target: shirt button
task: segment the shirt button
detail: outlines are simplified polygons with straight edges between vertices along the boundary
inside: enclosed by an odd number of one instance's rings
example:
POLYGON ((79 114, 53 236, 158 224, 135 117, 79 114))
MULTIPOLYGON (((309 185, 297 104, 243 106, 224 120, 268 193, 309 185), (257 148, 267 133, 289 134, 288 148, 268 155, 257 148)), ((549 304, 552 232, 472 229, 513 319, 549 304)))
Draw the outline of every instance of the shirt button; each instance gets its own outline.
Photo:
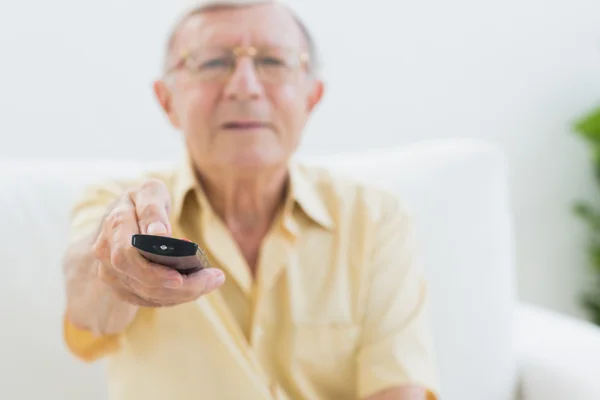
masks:
POLYGON ((282 387, 275 381, 273 381, 269 386, 270 391, 273 398, 273 400, 280 400, 289 399, 286 394, 282 387))
POLYGON ((259 344, 262 339, 264 335, 264 330, 260 327, 256 327, 253 329, 252 344, 255 345, 259 344))
POLYGON ((261 327, 257 327, 255 330, 255 337, 256 339, 260 339, 264 336, 264 332, 262 328, 261 327))

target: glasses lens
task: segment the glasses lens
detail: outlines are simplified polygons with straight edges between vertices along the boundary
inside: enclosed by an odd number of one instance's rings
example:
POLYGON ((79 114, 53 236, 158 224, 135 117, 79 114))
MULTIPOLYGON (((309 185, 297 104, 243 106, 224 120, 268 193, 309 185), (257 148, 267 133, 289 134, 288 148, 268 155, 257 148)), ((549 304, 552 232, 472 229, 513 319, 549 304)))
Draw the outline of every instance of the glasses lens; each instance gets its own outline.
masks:
POLYGON ((199 49, 186 58, 185 63, 186 69, 195 74, 200 80, 215 81, 226 80, 235 69, 238 57, 248 56, 253 58, 255 69, 258 76, 263 81, 276 83, 286 81, 294 78, 301 64, 301 59, 297 52, 275 47, 267 47, 256 50, 254 48, 244 49, 247 51, 234 50, 223 48, 207 48, 199 49))

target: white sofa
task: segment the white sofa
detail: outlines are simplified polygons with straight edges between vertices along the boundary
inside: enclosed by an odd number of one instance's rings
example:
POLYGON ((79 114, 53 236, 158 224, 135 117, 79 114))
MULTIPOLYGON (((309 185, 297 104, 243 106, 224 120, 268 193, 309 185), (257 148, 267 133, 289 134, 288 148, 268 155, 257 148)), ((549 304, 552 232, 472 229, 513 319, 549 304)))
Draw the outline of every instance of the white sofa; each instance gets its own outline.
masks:
MULTIPOLYGON (((420 143, 403 148, 310 160, 306 162, 328 165, 341 173, 391 188, 401 196, 414 216, 423 261, 430 279, 433 301, 433 320, 444 400, 600 400, 600 329, 589 324, 516 302, 515 295, 513 239, 507 187, 507 170, 503 154, 495 147, 485 143, 456 139, 420 143)), ((0 336, 0 399, 33 399, 91 400, 106 399, 102 363, 88 365, 75 360, 66 352, 61 335, 61 320, 64 301, 60 264, 65 242, 69 209, 75 197, 85 184, 104 178, 134 175, 150 166, 142 163, 104 161, 0 160, 0 262, 3 278, 0 282, 0 336)))

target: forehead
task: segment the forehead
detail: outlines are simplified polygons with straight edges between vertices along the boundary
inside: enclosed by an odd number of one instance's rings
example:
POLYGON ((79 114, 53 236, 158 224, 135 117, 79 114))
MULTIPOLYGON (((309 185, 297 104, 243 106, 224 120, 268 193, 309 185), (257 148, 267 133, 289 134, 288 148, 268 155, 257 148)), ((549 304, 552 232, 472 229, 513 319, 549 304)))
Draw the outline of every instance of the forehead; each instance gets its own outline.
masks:
POLYGON ((176 36, 176 47, 182 48, 197 46, 224 46, 247 45, 271 45, 298 48, 305 48, 305 41, 297 22, 290 11, 282 5, 275 4, 254 5, 256 6, 219 8, 204 11, 188 18, 180 27, 176 36))

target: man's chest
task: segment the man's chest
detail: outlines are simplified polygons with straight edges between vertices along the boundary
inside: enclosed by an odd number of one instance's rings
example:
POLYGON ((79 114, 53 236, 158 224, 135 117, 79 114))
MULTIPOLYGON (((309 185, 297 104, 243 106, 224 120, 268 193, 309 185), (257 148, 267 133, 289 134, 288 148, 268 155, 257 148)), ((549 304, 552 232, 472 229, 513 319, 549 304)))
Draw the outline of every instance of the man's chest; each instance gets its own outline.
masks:
POLYGON ((238 323, 243 327, 248 327, 248 321, 279 325, 286 320, 292 325, 353 324, 361 319, 364 289, 365 266, 368 262, 367 244, 345 231, 341 233, 324 229, 313 225, 296 225, 287 230, 282 226, 272 230, 265 238, 255 237, 240 238, 229 232, 221 222, 198 219, 199 223, 188 226, 174 226, 173 234, 188 238, 199 244, 206 254, 211 265, 224 271, 227 279, 225 286, 220 291, 221 297, 233 314, 241 319, 238 323))
POLYGON ((290 398, 318 399, 323 398, 354 398, 356 354, 359 344, 361 328, 359 322, 352 319, 352 300, 341 293, 335 299, 326 292, 313 291, 314 297, 306 295, 298 296, 284 273, 267 294, 256 296, 254 300, 243 303, 243 297, 235 293, 235 286, 231 283, 220 291, 206 296, 195 302, 167 309, 143 310, 126 334, 127 348, 137 369, 144 364, 143 371, 155 370, 176 386, 201 384, 205 393, 209 386, 214 398, 229 398, 221 390, 231 390, 229 386, 246 382, 253 386, 278 387, 290 398), (216 382, 228 387, 215 387, 216 382))
POLYGON ((354 389, 354 361, 360 335, 361 307, 364 294, 361 285, 364 256, 360 249, 341 244, 340 238, 330 233, 317 231, 291 238, 283 235, 272 237, 261 245, 257 274, 253 279, 244 275, 241 268, 246 265, 235 265, 243 259, 242 254, 227 254, 226 250, 235 251, 235 246, 211 243, 202 236, 194 237, 205 249, 213 266, 225 270, 228 279, 221 289, 195 302, 168 309, 150 310, 136 321, 129 334, 132 343, 137 343, 138 351, 150 355, 155 361, 168 353, 171 360, 181 360, 173 368, 178 369, 180 365, 192 365, 208 379, 235 379, 235 373, 248 374, 271 385, 279 385, 293 398, 351 397, 354 389))

